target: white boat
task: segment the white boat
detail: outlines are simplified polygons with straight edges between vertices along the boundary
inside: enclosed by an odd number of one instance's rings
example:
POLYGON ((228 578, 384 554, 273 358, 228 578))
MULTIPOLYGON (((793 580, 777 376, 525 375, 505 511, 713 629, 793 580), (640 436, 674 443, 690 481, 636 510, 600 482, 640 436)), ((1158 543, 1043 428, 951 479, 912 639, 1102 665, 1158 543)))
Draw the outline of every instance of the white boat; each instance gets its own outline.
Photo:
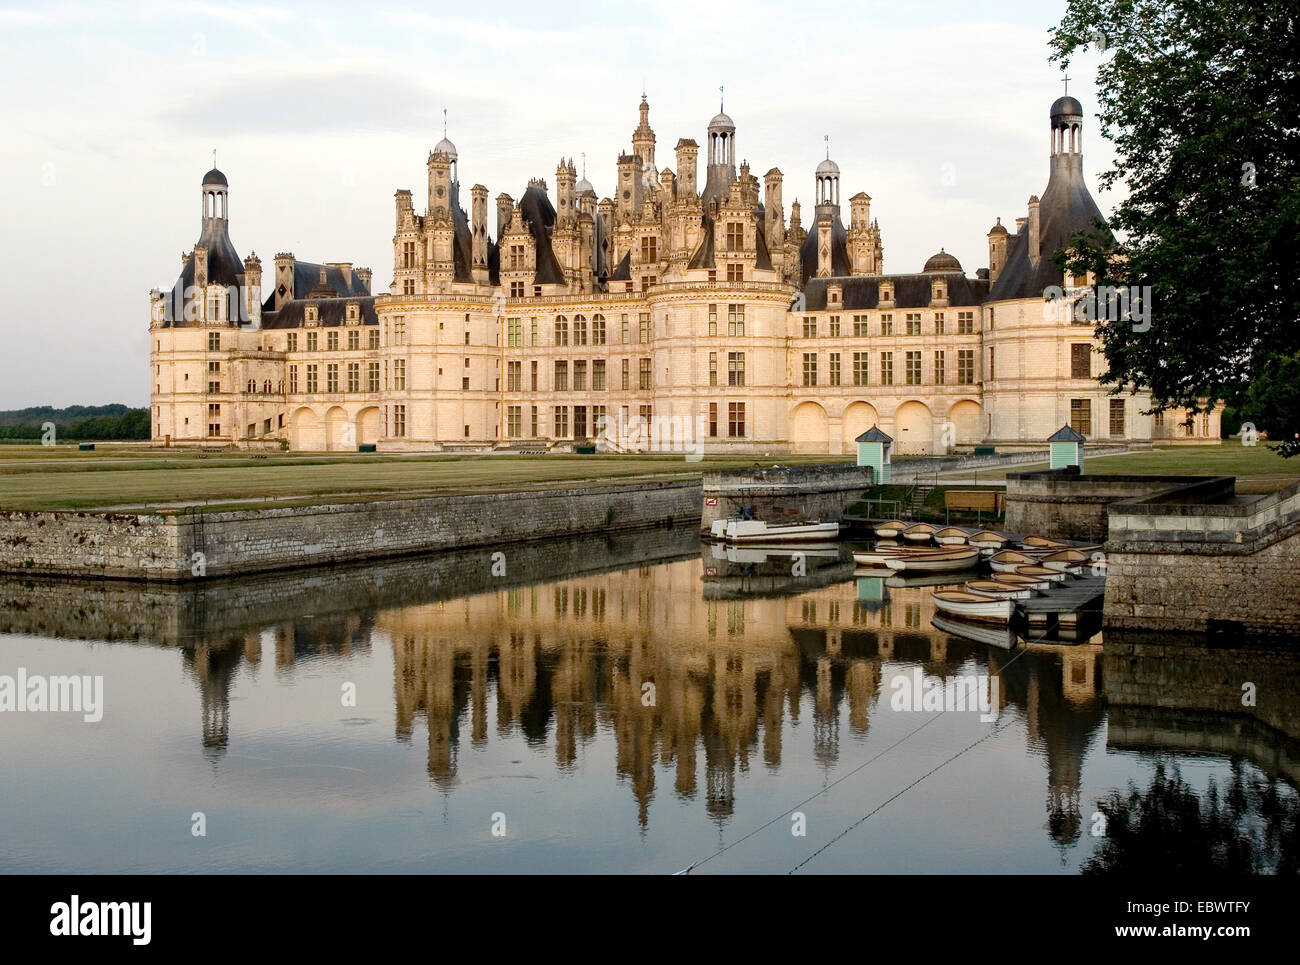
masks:
POLYGON ((891 569, 908 572, 951 572, 969 568, 975 566, 979 559, 979 551, 972 549, 957 549, 953 550, 938 550, 922 553, 896 555, 885 560, 885 565, 891 569))
POLYGON ((1014 550, 1003 550, 993 555, 990 559, 990 565, 995 572, 1016 572, 1016 566, 1039 563, 1039 557, 1014 550))
POLYGON ((837 540, 840 527, 838 522, 803 521, 785 523, 773 523, 762 520, 731 519, 713 521, 710 531, 712 537, 730 542, 765 543, 810 542, 824 542, 837 540))
POLYGON ((1035 564, 1016 564, 1011 572, 1022 575, 1031 576, 1049 580, 1054 583, 1059 583, 1065 581, 1067 577, 1066 572, 1054 570, 1035 564))
POLYGON ((903 532, 903 538, 914 543, 928 543, 932 538, 937 528, 927 523, 916 523, 906 528, 903 532))
POLYGON ((1023 547, 1028 548, 1042 549, 1045 548, 1054 550, 1067 548, 1069 544, 1063 541, 1044 537, 1031 536, 1023 538, 1021 542, 1023 547))
POLYGON ((763 564, 771 559, 778 560, 788 559, 797 554, 809 559, 833 559, 838 557, 838 547, 803 546, 797 543, 786 546, 780 545, 769 545, 729 544, 713 544, 723 551, 723 556, 728 562, 747 564, 763 564))
POLYGON ((992 531, 981 531, 970 535, 967 540, 968 544, 981 549, 998 550, 1003 548, 1008 543, 1008 538, 1002 534, 992 531))
POLYGON ((910 557, 918 557, 943 552, 943 550, 933 547, 920 547, 881 540, 871 550, 860 550, 854 551, 853 556, 855 563, 862 566, 884 566, 887 559, 903 556, 910 557))
POLYGON ((957 619, 936 612, 931 621, 934 627, 948 634, 968 640, 1008 650, 1014 649, 1018 641, 1018 635, 1007 626, 996 626, 990 623, 980 623, 957 619))
POLYGON ((947 527, 934 532, 934 539, 940 546, 963 546, 967 544, 970 533, 966 530, 956 527, 947 527))
POLYGON ((1033 590, 1047 590, 1053 585, 1052 580, 1044 577, 1031 576, 1018 573, 1000 572, 993 578, 999 582, 1023 587, 1033 590))
POLYGON ((1002 582, 997 580, 972 580, 965 583, 963 588, 967 591, 1003 599, 1027 599, 1035 592, 1027 586, 1002 582))
POLYGON ((1003 599, 963 590, 940 590, 933 593, 933 599, 937 609, 966 619, 996 621, 1004 624, 1011 619, 1015 604, 1012 599, 1003 599))
POLYGON ((874 527, 875 533, 878 537, 888 539, 895 539, 899 537, 908 526, 908 524, 899 520, 890 520, 878 524, 874 527))

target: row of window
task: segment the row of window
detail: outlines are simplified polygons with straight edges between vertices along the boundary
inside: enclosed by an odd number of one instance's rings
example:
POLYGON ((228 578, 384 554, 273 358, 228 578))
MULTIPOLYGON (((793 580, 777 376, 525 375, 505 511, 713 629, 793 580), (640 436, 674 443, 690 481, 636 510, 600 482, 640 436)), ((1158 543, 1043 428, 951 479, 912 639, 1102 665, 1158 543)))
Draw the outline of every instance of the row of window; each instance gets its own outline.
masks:
MULTIPOLYGON (((608 418, 606 405, 562 405, 552 407, 550 438, 560 439, 567 438, 582 439, 589 438, 589 433, 598 436, 604 432, 608 418)), ((726 433, 728 438, 744 438, 746 434, 746 404, 742 402, 726 403, 726 433)), ((506 409, 506 433, 509 438, 522 438, 524 434, 524 406, 510 404, 506 409)), ((708 405, 707 433, 709 437, 717 438, 723 426, 720 422, 721 404, 714 401, 708 405)), ((538 439, 541 429, 539 405, 528 406, 528 436, 538 439)), ((653 406, 641 405, 637 408, 641 423, 647 432, 653 416, 653 406)), ((623 406, 623 425, 629 425, 629 407, 623 406)))
MULTIPOLYGON (((1071 427, 1084 436, 1092 437, 1092 399, 1071 399, 1070 422, 1071 427)), ((1109 437, 1124 437, 1126 433, 1126 399, 1109 399, 1109 437)), ((1163 413, 1156 413, 1156 425, 1158 429, 1163 424, 1163 413)))
MULTIPOLYGON (((354 351, 361 349, 361 331, 356 328, 346 329, 346 349, 354 351)), ((339 351, 341 345, 340 332, 336 330, 326 330, 325 349, 329 351, 339 351)), ((309 330, 304 333, 305 351, 319 351, 319 331, 309 330)), ((377 328, 367 329, 366 350, 374 350, 380 348, 380 334, 377 328)), ((287 352, 295 352, 299 351, 299 332, 289 332, 287 336, 287 352)))
MULTIPOLYGON (((975 334, 975 311, 957 311, 955 335, 975 334)), ((923 335, 923 322, 922 313, 904 313, 903 328, 899 334, 914 335, 923 335)), ((872 334, 870 328, 870 315, 860 314, 851 316, 851 332, 854 337, 868 337, 872 334)), ((802 326, 803 338, 818 338, 821 331, 817 316, 804 316, 802 326)), ((894 313, 882 313, 879 318, 879 334, 883 336, 896 335, 894 313)), ((933 334, 940 335, 949 334, 947 312, 934 312, 933 317, 933 334)), ((844 332, 840 315, 829 315, 826 336, 833 338, 841 337, 844 332)))
MULTIPOLYGON (((803 353, 802 385, 806 387, 815 387, 819 385, 838 386, 843 385, 842 354, 837 352, 829 354, 829 364, 826 382, 822 383, 819 354, 815 353, 803 353)), ((903 354, 902 385, 923 385, 922 351, 908 351, 903 354)), ((872 384, 870 377, 870 352, 853 352, 851 359, 851 385, 864 386, 872 384)), ((957 350, 956 384, 975 384, 975 350, 957 350)), ((876 384, 887 386, 895 384, 895 352, 880 352, 876 384)), ((935 351, 933 355, 932 380, 934 384, 948 384, 947 351, 935 351)))
MULTIPOLYGON (((362 362, 346 363, 346 369, 341 371, 339 362, 325 364, 324 392, 329 393, 349 392, 356 393, 363 391, 363 377, 362 362), (345 375, 345 381, 341 381, 341 374, 345 375)), ((376 393, 380 391, 380 364, 374 361, 365 363, 364 378, 365 392, 376 393)), ((308 394, 320 392, 319 365, 314 362, 304 365, 305 373, 302 391, 308 394)), ((393 389, 405 389, 405 360, 393 360, 392 376, 389 387, 393 389)), ((289 367, 289 394, 297 394, 300 390, 299 365, 292 363, 289 367)))

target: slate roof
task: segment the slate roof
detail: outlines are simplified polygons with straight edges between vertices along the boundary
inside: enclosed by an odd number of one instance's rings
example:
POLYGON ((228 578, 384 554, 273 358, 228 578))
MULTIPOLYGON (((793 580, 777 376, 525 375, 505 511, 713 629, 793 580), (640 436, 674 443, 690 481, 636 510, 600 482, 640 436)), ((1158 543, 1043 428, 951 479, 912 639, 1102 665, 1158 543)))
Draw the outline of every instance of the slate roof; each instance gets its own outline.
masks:
POLYGON ((268 329, 300 328, 304 324, 307 306, 315 305, 318 310, 319 324, 323 327, 336 327, 345 324, 347 305, 357 304, 362 325, 378 325, 378 318, 375 308, 375 296, 366 295, 362 297, 337 297, 321 299, 295 299, 285 303, 278 312, 263 312, 262 327, 268 329))
POLYGON ((1050 436, 1047 441, 1052 442, 1083 442, 1087 439, 1076 430, 1069 425, 1065 425, 1050 436))
POLYGON ((529 185, 519 203, 519 208, 534 240, 536 252, 536 265, 534 284, 564 284, 565 277, 551 246, 551 238, 556 220, 556 213, 545 190, 536 185, 529 185))
MULTIPOLYGON (((851 274, 851 264, 847 248, 847 233, 837 212, 832 216, 831 249, 831 264, 832 274, 836 276, 847 276, 851 274)), ((801 271, 801 282, 807 282, 816 276, 818 263, 817 231, 817 223, 815 219, 800 249, 801 271)))
MULTIPOLYGON (((236 288, 242 284, 244 273, 243 262, 229 238, 228 223, 225 219, 205 218, 200 238, 194 247, 203 246, 208 249, 208 285, 217 284, 236 288)), ((184 298, 195 283, 195 268, 193 251, 191 251, 172 290, 168 295, 164 307, 164 320, 173 325, 184 324, 184 298)), ((238 293, 230 297, 224 314, 228 318, 235 314, 238 308, 238 293)))
POLYGON ((879 429, 877 425, 873 425, 870 429, 859 435, 855 440, 857 442, 875 442, 892 443, 893 439, 888 435, 879 429))
POLYGON ((946 280, 948 292, 947 307, 955 308, 979 305, 988 298, 988 283, 985 279, 967 277, 959 272, 933 272, 901 275, 844 276, 826 278, 809 278, 803 286, 806 311, 822 311, 827 309, 827 286, 832 283, 842 286, 842 300, 838 307, 847 311, 875 309, 879 307, 879 282, 890 281, 894 287, 894 307, 898 309, 925 308, 930 306, 932 280, 939 278, 946 280))

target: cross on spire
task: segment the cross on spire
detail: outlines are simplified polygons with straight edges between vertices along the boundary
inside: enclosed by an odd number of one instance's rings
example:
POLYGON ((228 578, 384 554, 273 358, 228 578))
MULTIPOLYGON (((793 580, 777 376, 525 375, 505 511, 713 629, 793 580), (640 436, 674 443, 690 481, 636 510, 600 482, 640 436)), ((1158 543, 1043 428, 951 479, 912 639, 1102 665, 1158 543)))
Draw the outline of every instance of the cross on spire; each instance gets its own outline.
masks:
POLYGON ((829 134, 824 135, 824 140, 826 144, 826 157, 829 161, 829 134))
POLYGON ((586 163, 585 152, 581 152, 582 162, 583 160, 582 172, 582 176, 585 181, 586 163))
POLYGON ((1064 93, 1068 96, 1068 83, 1070 79, 1067 75, 1063 77, 1064 87, 1064 93))
POLYGON ((444 140, 447 136, 447 108, 444 107, 443 111, 444 117, 444 140))
POLYGON ((213 169, 215 170, 217 166, 216 162, 216 158, 217 152, 215 148, 212 150, 213 160, 213 169))
POLYGON ((719 88, 720 94, 720 113, 723 113, 724 111, 723 107, 724 103, 725 87, 721 84, 719 88))

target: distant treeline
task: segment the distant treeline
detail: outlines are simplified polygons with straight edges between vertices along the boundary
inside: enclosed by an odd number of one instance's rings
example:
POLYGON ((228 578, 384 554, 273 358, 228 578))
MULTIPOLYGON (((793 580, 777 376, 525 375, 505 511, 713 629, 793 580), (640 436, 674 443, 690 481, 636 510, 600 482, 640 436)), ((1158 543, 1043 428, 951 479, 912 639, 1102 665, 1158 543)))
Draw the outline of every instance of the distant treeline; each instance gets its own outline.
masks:
POLYGON ((55 437, 57 441, 115 440, 144 440, 150 437, 150 415, 147 408, 131 408, 121 403, 98 406, 70 406, 63 408, 39 406, 16 410, 0 410, 0 440, 41 440, 45 434, 44 425, 51 422, 56 426, 55 437))

